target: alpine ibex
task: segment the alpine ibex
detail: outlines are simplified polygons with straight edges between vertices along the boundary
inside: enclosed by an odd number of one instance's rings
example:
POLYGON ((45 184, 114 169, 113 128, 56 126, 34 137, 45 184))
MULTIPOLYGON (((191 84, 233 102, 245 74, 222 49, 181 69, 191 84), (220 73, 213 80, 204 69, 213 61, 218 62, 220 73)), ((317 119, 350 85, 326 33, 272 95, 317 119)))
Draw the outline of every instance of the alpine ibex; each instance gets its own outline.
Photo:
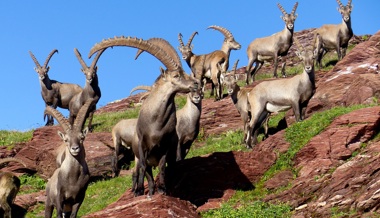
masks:
MULTIPOLYGON (((295 14, 296 9, 298 5, 297 1, 289 15, 279 3, 277 4, 283 15, 281 17, 285 23, 285 28, 280 32, 278 32, 270 36, 262 38, 258 38, 252 41, 249 45, 247 49, 248 61, 246 68, 246 84, 249 84, 250 79, 254 80, 254 76, 262 66, 265 61, 274 61, 274 77, 277 77, 278 57, 281 56, 286 56, 292 44, 294 28, 294 23, 297 17, 297 14, 295 14), (256 63, 255 67, 252 70, 253 63, 256 63)), ((283 69, 282 73, 284 78, 286 75, 283 69)))
POLYGON ((306 108, 308 103, 315 91, 314 61, 316 57, 317 51, 313 48, 303 48, 295 37, 295 41, 298 48, 297 55, 302 61, 303 65, 303 72, 293 77, 278 80, 264 81, 255 86, 248 94, 248 102, 250 106, 251 116, 248 133, 249 133, 247 146, 251 147, 257 143, 257 138, 258 130, 267 116, 271 113, 283 111, 293 108, 295 116, 297 122, 304 119, 306 108))
POLYGON ((132 146, 132 144, 135 132, 136 132, 137 118, 133 119, 125 119, 121 120, 113 127, 112 132, 112 137, 114 145, 115 153, 114 152, 113 169, 113 173, 114 177, 118 177, 120 172, 119 157, 121 150, 126 150, 126 152, 123 152, 124 156, 126 159, 125 155, 129 155, 129 154, 133 155, 132 146))
POLYGON ((93 47, 90 51, 90 56, 100 50, 115 46, 126 46, 141 49, 149 53, 162 62, 167 69, 165 70, 161 69, 161 74, 156 80, 149 95, 141 106, 137 123, 135 136, 132 145, 132 149, 135 155, 136 165, 133 175, 133 190, 136 196, 144 194, 144 177, 147 176, 149 191, 149 196, 153 195, 155 186, 152 171, 152 167, 159 166, 159 172, 158 191, 166 193, 165 180, 165 176, 166 162, 170 166, 175 163, 175 155, 178 138, 176 137, 176 108, 174 100, 176 93, 180 92, 187 93, 198 88, 198 81, 185 73, 182 67, 181 62, 177 62, 175 57, 171 55, 173 52, 166 52, 168 49, 176 51, 169 43, 164 46, 160 46, 145 40, 128 37, 115 37, 115 38, 104 40, 93 47))
POLYGON ((82 58, 80 53, 75 47, 74 51, 77 58, 82 67, 81 71, 85 74, 86 80, 85 86, 82 91, 76 94, 72 99, 69 104, 69 110, 70 112, 69 117, 69 121, 72 126, 80 109, 85 103, 88 99, 92 98, 94 101, 92 108, 90 108, 88 116, 88 127, 91 132, 92 128, 92 124, 93 114, 96 109, 96 105, 99 100, 101 96, 101 91, 99 85, 98 79, 97 72, 98 67, 96 65, 100 57, 104 50, 98 52, 96 56, 93 60, 90 67, 88 67, 82 58))
MULTIPOLYGON (((13 174, 9 172, 1 172, 0 170, 0 207, 4 212, 3 218, 10 218, 12 217, 11 212, 11 205, 13 204, 17 194, 20 188, 20 179, 16 176, 13 174)), ((25 163, 24 163, 20 160, 16 158, 4 158, 0 160, 0 165, 12 161, 20 163, 26 167, 25 163)))
MULTIPOLYGON (((232 71, 224 76, 224 84, 226 87, 228 95, 230 95, 232 101, 239 113, 241 117, 241 119, 243 123, 244 139, 244 143, 247 143, 248 127, 250 119, 251 119, 250 106, 248 102, 248 94, 252 89, 252 87, 247 87, 241 88, 238 84, 238 78, 236 74, 235 75, 237 66, 239 60, 237 60, 234 65, 232 71)), ((264 126, 265 130, 265 137, 267 137, 268 129, 268 122, 266 121, 264 126)), ((270 116, 268 116, 267 121, 269 117, 270 116)))
POLYGON ((346 6, 343 5, 340 0, 337 0, 338 6, 339 4, 338 10, 342 17, 342 23, 335 25, 332 24, 328 25, 324 25, 315 31, 315 38, 318 34, 321 37, 315 39, 315 47, 317 48, 318 54, 316 61, 319 70, 322 66, 322 59, 325 54, 329 51, 334 50, 336 51, 338 56, 338 60, 340 60, 345 56, 349 41, 353 35, 353 31, 351 25, 351 12, 353 7, 351 4, 352 0, 348 0, 348 2, 346 6))
POLYGON ((214 93, 213 89, 217 89, 216 90, 215 100, 220 100, 222 97, 222 92, 221 77, 222 73, 227 70, 228 61, 228 57, 226 53, 220 50, 217 50, 211 53, 202 55, 195 55, 192 51, 192 47, 191 43, 193 39, 197 32, 194 32, 189 39, 187 44, 185 45, 182 40, 182 35, 183 34, 179 33, 178 38, 180 45, 178 48, 181 53, 183 58, 191 69, 194 77, 201 82, 202 90, 204 93, 204 87, 205 83, 204 78, 211 79, 212 81, 212 88, 211 95, 215 94, 214 93), (223 69, 224 71, 219 70, 223 69))
POLYGON ((177 120, 176 129, 178 140, 176 159, 177 161, 184 160, 189 151, 192 144, 197 137, 200 129, 200 121, 202 105, 201 106, 202 97, 201 88, 194 90, 187 94, 187 99, 186 103, 183 108, 182 108, 176 112, 177 120))
POLYGON ((51 217, 55 206, 57 213, 57 217, 76 217, 79 209, 84 199, 90 176, 89 170, 85 158, 85 150, 83 143, 88 132, 88 128, 82 130, 85 122, 87 113, 94 103, 94 99, 88 99, 80 109, 73 125, 68 122, 60 112, 50 107, 46 107, 45 114, 49 114, 55 118, 63 128, 64 132, 58 131, 58 134, 64 142, 61 146, 65 148, 59 150, 62 153, 58 154, 61 160, 57 160, 59 166, 49 180, 46 186, 46 193, 47 197, 45 205, 45 217, 51 217))
MULTIPOLYGON (((46 106, 50 106, 54 108, 59 107, 65 109, 69 109, 69 103, 73 97, 78 93, 82 91, 82 89, 79 85, 66 83, 61 83, 57 81, 49 79, 48 72, 50 68, 48 64, 51 58, 59 50, 54 49, 48 56, 43 66, 41 66, 31 51, 29 51, 31 57, 36 65, 35 70, 39 75, 40 82, 41 88, 41 94, 46 106)), ((46 126, 54 125, 54 120, 52 116, 47 116, 47 121, 46 126)))
MULTIPOLYGON (((200 89, 195 90, 197 91, 192 91, 187 94, 187 100, 185 105, 180 110, 176 111, 177 120, 176 129, 178 139, 179 139, 177 148, 176 159, 178 161, 183 160, 189 151, 192 144, 198 135, 200 127, 200 119, 202 106, 201 101, 203 97, 200 89)), ((132 89, 131 92, 132 93, 137 90, 146 90, 148 91, 144 96, 149 95, 149 92, 153 88, 149 86, 137 86, 132 89)), ((123 133, 129 135, 132 133, 123 133)), ((127 128, 125 123, 124 128, 127 128)), ((131 121, 127 121, 130 123, 131 121)))

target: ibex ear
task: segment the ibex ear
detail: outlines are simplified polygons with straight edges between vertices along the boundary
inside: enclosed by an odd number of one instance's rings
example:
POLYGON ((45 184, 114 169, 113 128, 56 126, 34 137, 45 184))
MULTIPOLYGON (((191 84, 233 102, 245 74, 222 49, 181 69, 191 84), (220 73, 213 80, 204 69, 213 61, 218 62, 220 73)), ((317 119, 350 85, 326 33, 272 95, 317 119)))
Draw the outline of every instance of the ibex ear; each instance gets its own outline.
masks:
POLYGON ((285 21, 286 21, 286 20, 284 16, 280 16, 281 19, 285 21))
POLYGON ((89 128, 87 127, 82 131, 84 138, 86 136, 89 131, 89 128))
POLYGON ((161 75, 166 82, 166 74, 164 69, 160 66, 160 69, 161 75))
POLYGON ((66 139, 65 134, 60 131, 57 132, 61 139, 65 142, 67 142, 67 137, 66 139))
POLYGON ((50 66, 47 67, 47 73, 50 69, 50 66))

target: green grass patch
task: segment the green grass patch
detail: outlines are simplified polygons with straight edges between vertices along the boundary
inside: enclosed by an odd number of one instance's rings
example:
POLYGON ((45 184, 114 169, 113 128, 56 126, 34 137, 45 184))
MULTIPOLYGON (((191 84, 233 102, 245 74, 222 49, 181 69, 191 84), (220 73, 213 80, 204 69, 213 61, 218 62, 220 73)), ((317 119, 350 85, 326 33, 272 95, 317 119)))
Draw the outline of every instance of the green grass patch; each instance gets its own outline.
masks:
POLYGON ((99 115, 94 115, 93 121, 92 121, 94 129, 93 131, 96 132, 111 132, 114 125, 118 122, 123 119, 137 118, 139 113, 140 107, 136 107, 134 108, 130 108, 124 111, 118 112, 113 112, 98 114, 99 115))
POLYGON ((28 175, 23 175, 19 177, 21 184, 20 190, 18 194, 26 194, 36 192, 38 192, 42 190, 45 190, 46 185, 46 181, 40 177, 35 175, 30 176, 28 175))
POLYGON ((12 145, 16 143, 26 142, 31 140, 33 135, 34 130, 30 130, 25 132, 15 131, 0 130, 0 146, 5 146, 12 145))

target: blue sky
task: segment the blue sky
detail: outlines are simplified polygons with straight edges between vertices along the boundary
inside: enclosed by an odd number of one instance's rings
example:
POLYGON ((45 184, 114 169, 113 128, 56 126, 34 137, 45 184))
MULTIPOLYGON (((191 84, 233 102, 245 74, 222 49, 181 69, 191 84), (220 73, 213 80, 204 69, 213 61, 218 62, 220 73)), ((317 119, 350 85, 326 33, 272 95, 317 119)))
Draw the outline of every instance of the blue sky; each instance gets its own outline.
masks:
MULTIPOLYGON (((222 34, 214 30, 206 30, 209 25, 218 25, 229 29, 242 46, 241 50, 231 52, 231 62, 240 59, 239 66, 245 66, 247 62, 246 48, 250 42, 256 38, 271 35, 282 30, 285 24, 280 17, 281 13, 277 6, 278 1, 287 12, 291 11, 295 1, 285 0, 249 1, 243 0, 221 1, 176 1, 172 0, 162 1, 90 1, 86 0, 76 1, 0 1, 0 17, 2 50, 0 48, 0 69, 1 73, 0 86, 1 90, 0 95, 1 102, 0 111, 0 130, 15 130, 24 131, 44 126, 43 113, 45 106, 40 94, 40 86, 34 63, 27 52, 31 50, 42 65, 52 49, 58 49, 59 53, 54 55, 50 61, 49 77, 61 82, 74 83, 84 86, 85 79, 74 53, 75 47, 86 57, 91 47, 103 39, 115 36, 134 36, 145 39, 160 37, 166 39, 177 49, 179 44, 177 39, 178 33, 182 33, 185 43, 194 30, 199 33, 193 40, 194 54, 205 54, 221 48, 223 38, 222 34)), ((125 47, 115 47, 104 52, 98 63, 98 74, 102 96, 98 103, 98 108, 110 102, 127 97, 131 89, 138 85, 151 85, 159 74, 159 68, 162 64, 146 52, 137 61, 133 60, 137 49, 125 47)), ((324 24, 339 24, 342 18, 337 10, 338 5, 335 0, 299 0, 297 11, 298 17, 295 23, 295 31, 322 26, 324 24)), ((352 25, 355 35, 374 34, 379 30, 380 13, 378 11, 380 0, 353 0, 352 25)), ((184 61, 183 64, 185 72, 191 72, 184 61)), ((68 115, 68 110, 59 109, 63 114, 68 115)), ((348 0, 342 0, 343 5, 348 0)))

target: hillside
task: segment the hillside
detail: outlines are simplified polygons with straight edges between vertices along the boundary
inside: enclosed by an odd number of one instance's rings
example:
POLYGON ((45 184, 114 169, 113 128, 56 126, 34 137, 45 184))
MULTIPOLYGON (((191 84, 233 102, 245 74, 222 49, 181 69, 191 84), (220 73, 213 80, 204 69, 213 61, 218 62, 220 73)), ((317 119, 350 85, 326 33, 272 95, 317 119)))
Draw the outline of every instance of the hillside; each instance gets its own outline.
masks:
MULTIPOLYGON (((380 127, 380 106, 374 106, 359 109, 337 117, 325 128, 300 147, 291 159, 292 169, 279 170, 263 184, 267 194, 260 199, 265 202, 289 204, 293 211, 293 217, 329 217, 332 210, 346 212, 354 217, 379 216, 380 164, 380 142, 378 138, 380 127)), ((199 217, 199 212, 221 207, 221 203, 227 201, 239 190, 248 192, 259 188, 256 185, 263 176, 281 157, 294 149, 295 143, 287 141, 287 130, 278 128, 271 131, 270 137, 249 151, 216 152, 208 155, 190 158, 181 162, 172 173, 170 182, 168 186, 169 196, 155 194, 150 201, 146 196, 134 197, 128 189, 119 199, 102 210, 84 217, 136 217, 167 217, 169 213, 174 217, 199 217)), ((380 82, 378 65, 380 61, 380 31, 363 43, 356 37, 358 45, 329 71, 317 71, 317 89, 307 108, 307 120, 301 122, 306 125, 311 116, 338 106, 345 107, 358 104, 369 105, 377 105, 380 94, 380 82)), ((45 179, 50 177, 55 167, 55 148, 62 142, 56 133, 60 126, 37 128, 30 142, 16 145, 13 150, 0 149, 1 157, 15 156, 21 159, 29 166, 27 170, 16 164, 11 164, 2 170, 6 171, 36 173, 45 179)), ((201 126, 204 137, 215 135, 242 128, 239 115, 228 96, 217 102, 212 99, 205 99, 202 104, 201 126)), ((88 162, 93 179, 109 176, 111 170, 112 140, 109 132, 89 133, 85 142, 88 162)), ((133 106, 139 100, 139 94, 107 105, 97 110, 97 114, 120 111, 133 106)), ((26 210, 32 210, 36 202, 44 202, 44 194, 40 192, 26 195, 21 195, 16 198, 16 204, 26 210)), ((285 115, 287 125, 291 126, 295 123, 291 110, 285 115)), ((297 33, 303 43, 311 40, 307 31, 297 33)), ((293 50, 286 61, 291 66, 293 50)), ((262 68, 263 72, 271 72, 270 68, 262 68)), ((306 130, 301 128, 299 139, 306 130)), ((197 142, 194 146, 202 146, 202 142, 197 142)))

